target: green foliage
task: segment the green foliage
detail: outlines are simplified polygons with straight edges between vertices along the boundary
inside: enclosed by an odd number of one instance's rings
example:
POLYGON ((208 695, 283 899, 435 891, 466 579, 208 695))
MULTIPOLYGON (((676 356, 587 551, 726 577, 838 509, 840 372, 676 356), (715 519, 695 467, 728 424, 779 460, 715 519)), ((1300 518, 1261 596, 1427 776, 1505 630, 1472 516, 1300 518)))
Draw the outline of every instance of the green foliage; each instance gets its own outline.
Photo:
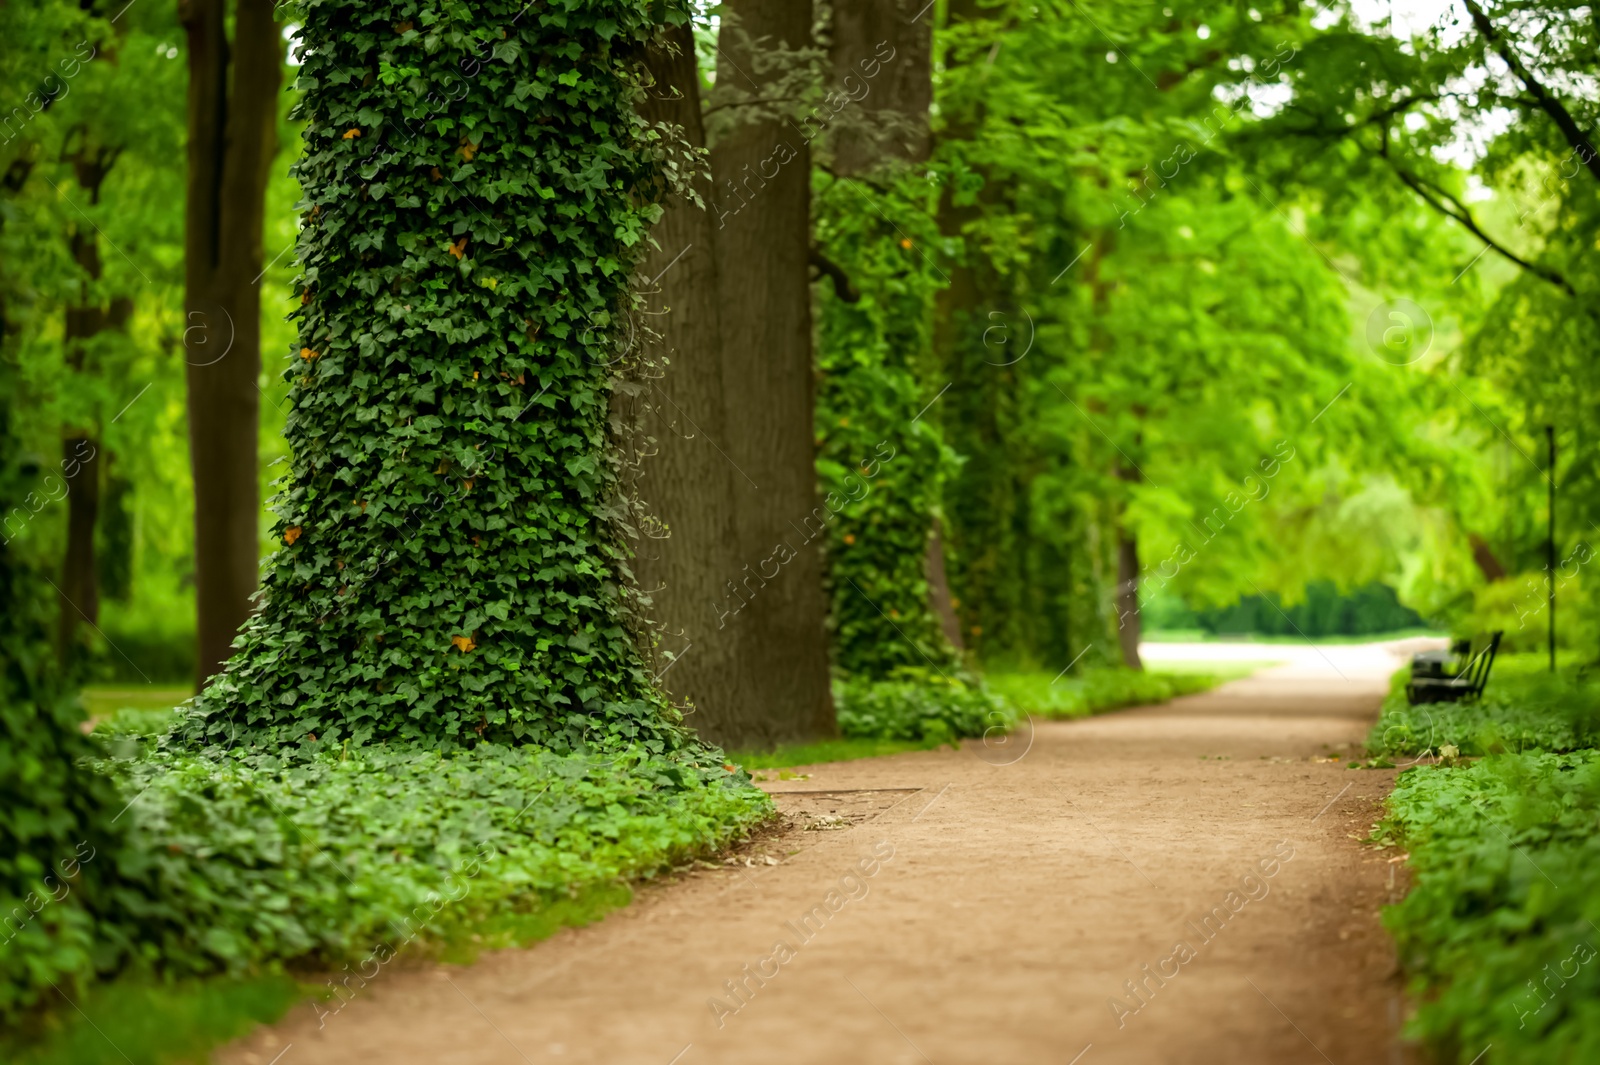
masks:
POLYGON ((1024 713, 1052 719, 1071 719, 1120 708, 1160 703, 1180 696, 1209 690, 1226 678, 1212 673, 1166 673, 1106 667, 1097 667, 1067 676, 1036 672, 999 672, 986 677, 986 685, 1024 713))
POLYGON ((928 255, 918 245, 939 240, 927 183, 918 175, 888 170, 885 187, 863 178, 819 179, 815 200, 817 242, 854 284, 854 303, 832 290, 820 296, 818 359, 821 375, 816 408, 819 480, 827 508, 839 511, 828 538, 828 576, 831 583, 835 665, 849 675, 882 680, 901 667, 954 669, 957 660, 931 609, 925 565, 929 539, 947 475, 956 463, 930 420, 917 417, 930 398, 923 393, 929 355, 932 297, 938 281, 928 255))
MULTIPOLYGON (((431 949, 475 935, 479 945, 508 945, 594 915, 594 899, 614 906, 616 885, 713 851, 771 814, 770 801, 710 748, 657 755, 636 746, 574 755, 485 744, 471 751, 446 752, 369 746, 297 760, 239 751, 172 751, 134 733, 111 733, 107 747, 118 755, 94 764, 125 798, 127 845, 115 855, 119 875, 92 898, 100 920, 92 961, 75 941, 20 936, 7 956, 5 1014, 13 1014, 36 978, 146 969, 170 977, 213 973, 250 974, 287 961, 372 973, 403 950, 431 949)), ((78 911, 77 896, 47 906, 35 920, 58 930, 78 911)), ((113 859, 80 853, 86 871, 113 859)))
POLYGON ((846 677, 835 685, 835 700, 841 734, 846 737, 943 743, 969 737, 980 737, 994 730, 998 734, 1009 731, 1018 719, 1014 707, 970 675, 959 672, 943 675, 924 668, 902 667, 885 680, 846 677))
MULTIPOLYGON (((122 801, 108 782, 78 763, 94 749, 78 727, 82 718, 62 676, 48 637, 49 612, 41 594, 37 560, 16 540, 0 541, 0 721, 0 989, 0 1019, 32 1006, 58 981, 74 982, 101 946, 95 942, 96 909, 115 874, 109 867, 119 843, 114 822, 122 801)), ((7 510, 36 472, 20 466, 10 410, 17 373, 8 353, 0 351, 0 512, 7 510)))
POLYGON ((434 939, 507 910, 537 910, 552 900, 621 879, 633 879, 714 848, 766 815, 770 804, 741 776, 725 771, 717 751, 663 756, 632 748, 579 755, 484 744, 472 752, 447 753, 365 747, 301 762, 241 753, 151 751, 147 756, 100 764, 133 797, 130 871, 152 884, 151 895, 121 900, 139 930, 141 955, 171 972, 247 971, 269 961, 308 958, 336 965, 363 959, 382 942, 397 952, 423 924, 434 939))
POLYGON ((1594 747, 1600 739, 1600 678, 1568 671, 1553 675, 1543 672, 1544 656, 1528 655, 1497 658, 1482 698, 1472 702, 1408 705, 1402 677, 1397 680, 1367 740, 1369 751, 1400 762, 1438 753, 1441 746, 1454 746, 1461 755, 1532 751, 1567 752, 1594 747))
POLYGON ((1407 899, 1384 914, 1408 969, 1419 1006, 1408 1030, 1434 1047, 1438 1060, 1466 1064, 1492 1043, 1495 1060, 1511 1063, 1590 1062, 1600 1056, 1600 838, 1600 754, 1590 750, 1567 754, 1539 753, 1493 755, 1464 768, 1417 766, 1402 774, 1375 837, 1408 847, 1415 880, 1407 899))
POLYGON ((1320 637, 1334 635, 1367 635, 1423 627, 1424 621, 1417 613, 1399 602, 1393 589, 1384 584, 1371 584, 1343 594, 1332 581, 1307 582, 1303 600, 1285 606, 1276 594, 1244 597, 1234 606, 1198 611, 1196 617, 1199 626, 1212 632, 1320 637))
POLYGON ((650 3, 562 0, 531 9, 516 1, 438 8, 402 0, 374 5, 308 0, 293 9, 305 46, 298 78, 305 150, 294 170, 305 191, 298 348, 282 376, 291 383, 286 433, 293 453, 275 505, 281 547, 266 562, 260 606, 226 671, 187 712, 178 729, 187 742, 314 743, 400 738, 428 743, 533 742, 571 750, 605 734, 665 749, 680 735, 642 663, 621 524, 626 512, 608 439, 615 319, 629 306, 629 276, 665 188, 667 151, 633 111, 638 95, 637 47, 657 30, 650 3))

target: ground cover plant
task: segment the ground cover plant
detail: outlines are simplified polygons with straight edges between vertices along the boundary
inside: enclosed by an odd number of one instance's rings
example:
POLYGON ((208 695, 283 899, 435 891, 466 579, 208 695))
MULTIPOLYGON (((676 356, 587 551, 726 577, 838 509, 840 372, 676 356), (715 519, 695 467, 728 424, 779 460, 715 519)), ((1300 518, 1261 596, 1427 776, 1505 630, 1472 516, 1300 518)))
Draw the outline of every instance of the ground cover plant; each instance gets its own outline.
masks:
POLYGON ((245 977, 282 970, 335 973, 328 990, 355 990, 397 956, 427 954, 468 940, 478 949, 527 941, 626 901, 628 883, 716 851, 770 816, 770 801, 711 749, 656 754, 634 745, 577 753, 486 745, 467 753, 370 746, 305 758, 213 749, 197 752, 163 749, 150 737, 112 731, 104 741, 109 753, 88 766, 127 803, 120 848, 67 852, 81 867, 114 870, 96 895, 70 891, 47 903, 38 917, 55 929, 83 925, 83 958, 45 968, 71 941, 57 940, 52 951, 25 937, 7 952, 6 985, 31 996, 7 1007, 9 1021, 30 1021, 20 1010, 57 980, 74 991, 96 977, 122 973, 167 979, 216 974, 245 977))
POLYGON ((1525 750, 1569 751, 1593 748, 1600 739, 1600 676, 1572 671, 1549 675, 1546 655, 1529 653, 1501 657, 1493 666, 1490 680, 1480 700, 1410 706, 1405 696, 1405 674, 1396 676, 1368 743, 1373 753, 1403 763, 1448 746, 1463 756, 1525 750))
POLYGON ((1551 676, 1513 670, 1491 683, 1480 704, 1450 705, 1404 709, 1391 697, 1369 743, 1375 754, 1413 765, 1402 773, 1373 838, 1406 849, 1413 872, 1413 888, 1385 917, 1409 973, 1416 1009, 1409 1030, 1448 1062, 1469 1063, 1492 1044, 1494 1059, 1509 1062, 1585 1062, 1600 1051, 1600 900, 1600 752, 1593 748, 1596 689, 1575 671, 1551 676))

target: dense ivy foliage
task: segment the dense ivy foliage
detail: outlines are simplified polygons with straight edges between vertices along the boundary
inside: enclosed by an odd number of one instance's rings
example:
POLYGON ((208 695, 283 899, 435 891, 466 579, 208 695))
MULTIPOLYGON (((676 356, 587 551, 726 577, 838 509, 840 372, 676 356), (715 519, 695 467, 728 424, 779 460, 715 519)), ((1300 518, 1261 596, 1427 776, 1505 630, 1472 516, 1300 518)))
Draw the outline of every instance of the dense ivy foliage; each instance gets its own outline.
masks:
MULTIPOLYGON (((236 751, 176 752, 159 748, 155 739, 122 732, 108 744, 117 754, 73 770, 124 809, 125 845, 113 853, 102 835, 78 826, 49 843, 78 868, 2 954, 0 1016, 11 1019, 55 982, 136 969, 164 976, 259 972, 272 963, 299 961, 339 970, 339 995, 357 991, 395 956, 445 943, 470 930, 483 946, 508 945, 586 915, 566 901, 599 891, 626 896, 624 883, 719 848, 771 814, 770 801, 708 748, 653 754, 636 745, 572 754, 486 744, 455 753, 379 744, 307 759, 236 751), (116 860, 118 880, 98 875, 116 860), (101 848, 73 850, 82 837, 101 848)), ((53 853, 37 840, 35 854, 53 853)))
POLYGON ((769 814, 769 800, 709 753, 652 754, 636 746, 576 755, 484 744, 472 751, 451 753, 371 746, 306 762, 235 752, 216 760, 191 753, 163 753, 100 764, 135 802, 129 838, 156 893, 134 914, 146 955, 168 972, 246 971, 273 960, 308 958, 335 964, 363 961, 380 943, 388 947, 380 963, 416 942, 427 943, 510 912, 537 913, 555 900, 649 874, 660 868, 713 850, 769 814))
POLYGON ((923 243, 938 246, 927 183, 917 175, 890 175, 887 188, 865 179, 842 178, 821 184, 816 194, 817 238, 826 255, 849 277, 850 291, 824 288, 819 307, 818 354, 820 377, 816 414, 819 449, 817 467, 826 507, 836 512, 827 541, 836 665, 847 674, 882 679, 898 668, 952 668, 957 660, 931 609, 925 564, 928 542, 954 455, 942 442, 934 420, 919 416, 932 398, 923 391, 929 368, 932 297, 940 279, 923 243))
POLYGON ((1418 1007, 1410 1031, 1432 1045, 1439 1061, 1468 1063, 1492 1042, 1497 1059, 1515 1063, 1591 1061, 1600 1055, 1600 833, 1600 700, 1593 682, 1575 674, 1545 675, 1528 672, 1535 656, 1514 656, 1478 703, 1403 708, 1391 698, 1368 743, 1373 752, 1414 765, 1402 773, 1373 837, 1381 844, 1406 847, 1414 873, 1412 891, 1384 915, 1411 976, 1418 1007))
POLYGON ((625 515, 608 441, 615 322, 628 302, 629 276, 667 180, 670 160, 635 112, 638 48, 658 27, 646 0, 457 3, 305 1, 294 8, 303 42, 297 113, 305 122, 305 152, 294 169, 305 190, 298 347, 284 373, 291 383, 286 431, 293 453, 276 505, 281 546, 265 565, 260 613, 244 631, 236 658, 191 709, 180 731, 190 741, 285 743, 398 737, 432 743, 532 741, 570 750, 602 730, 661 746, 675 734, 641 660, 620 523, 625 515))
POLYGON ((1404 772, 1389 802, 1389 814, 1376 833, 1380 840, 1400 843, 1408 849, 1415 880, 1406 900, 1386 913, 1420 1004, 1410 1031, 1434 1046, 1438 1060, 1466 1065, 1492 1043, 1496 1060, 1512 1063, 1585 1062, 1600 1059, 1600 777, 1600 754, 1591 749, 1568 754, 1544 752, 1498 755, 1458 768, 1419 766, 1404 772))

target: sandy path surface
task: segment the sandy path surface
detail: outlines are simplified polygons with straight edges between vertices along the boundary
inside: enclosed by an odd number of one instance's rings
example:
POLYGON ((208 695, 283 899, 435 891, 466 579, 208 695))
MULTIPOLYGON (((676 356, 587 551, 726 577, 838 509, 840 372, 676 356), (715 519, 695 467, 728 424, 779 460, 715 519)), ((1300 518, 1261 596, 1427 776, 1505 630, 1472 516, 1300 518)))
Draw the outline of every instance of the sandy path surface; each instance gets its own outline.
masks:
POLYGON ((1383 1065, 1408 1060, 1397 1040, 1401 1001, 1392 952, 1376 911, 1405 888, 1384 856, 1359 845, 1391 784, 1393 772, 1348 770, 1330 754, 1358 748, 1398 660, 1386 648, 1368 645, 1295 649, 1288 662, 1205 695, 1071 723, 1042 722, 1010 743, 813 767, 808 778, 764 784, 778 797, 789 827, 745 849, 746 864, 694 871, 643 891, 635 904, 590 928, 566 931, 532 949, 500 952, 471 965, 386 970, 322 1025, 309 1006, 221 1053, 224 1065, 448 1065, 786 1063, 1057 1063, 1061 1065, 1232 1063, 1383 1065))

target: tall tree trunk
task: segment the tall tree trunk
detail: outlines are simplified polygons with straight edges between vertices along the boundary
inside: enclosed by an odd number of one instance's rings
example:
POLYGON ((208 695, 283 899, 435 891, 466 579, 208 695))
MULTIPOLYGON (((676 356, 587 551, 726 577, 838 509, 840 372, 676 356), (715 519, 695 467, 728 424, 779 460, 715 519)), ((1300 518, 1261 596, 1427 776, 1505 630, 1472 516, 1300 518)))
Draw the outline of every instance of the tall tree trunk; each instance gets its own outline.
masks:
POLYGON ((188 164, 185 246, 185 347, 190 453, 195 499, 195 556, 198 611, 197 684, 203 686, 229 655, 234 635, 251 612, 250 597, 257 587, 260 509, 257 463, 259 420, 261 235, 266 185, 277 145, 276 125, 283 47, 271 0, 236 0, 232 49, 224 27, 226 0, 181 0, 180 12, 189 43, 188 164))
MULTIPOLYGON (((724 448, 738 467, 738 556, 721 601, 729 622, 745 629, 745 669, 762 684, 761 718, 749 740, 767 743, 798 741, 834 734, 820 537, 805 521, 820 509, 814 464, 814 375, 811 347, 809 260, 810 156, 806 136, 792 123, 766 117, 743 121, 719 138, 711 154, 716 192, 718 287, 721 303, 728 438, 724 448)), ((718 83, 764 98, 786 73, 767 56, 758 65, 755 50, 806 48, 811 44, 811 0, 730 0, 720 34, 718 83)))
POLYGON ((1136 535, 1119 520, 1117 530, 1117 565, 1116 608, 1118 619, 1118 640, 1124 665, 1131 669, 1142 670, 1139 648, 1142 635, 1142 625, 1139 600, 1139 560, 1136 535))
MULTIPOLYGON (((1123 664, 1130 669, 1143 670, 1138 648, 1142 635, 1139 596, 1139 562, 1136 534, 1126 525, 1126 503, 1113 500, 1107 504, 1114 524, 1117 573, 1113 597, 1118 643, 1123 664)), ((1091 314, 1088 331, 1089 356, 1098 363, 1112 351, 1112 338, 1104 323, 1114 282, 1106 279, 1102 271, 1103 262, 1115 250, 1116 232, 1103 230, 1096 233, 1084 272, 1084 280, 1090 291, 1091 314)), ((1120 456, 1115 463, 1115 478, 1128 485, 1137 484, 1142 478, 1137 468, 1126 465, 1120 456)), ((1143 407, 1135 403, 1133 413, 1138 418, 1145 416, 1143 407)), ((1143 435, 1136 433, 1132 450, 1138 451, 1143 435)))
MULTIPOLYGON (((665 535, 646 535, 634 561, 638 585, 650 595, 660 635, 657 659, 658 682, 678 701, 694 704, 686 720, 708 741, 736 747, 762 735, 765 697, 742 652, 744 628, 736 617, 725 616, 725 583, 742 576, 734 493, 747 485, 729 458, 721 342, 721 319, 716 256, 717 233, 710 210, 679 198, 670 202, 652 232, 658 244, 642 265, 652 322, 669 360, 664 375, 642 399, 654 416, 647 425, 656 442, 656 453, 642 465, 638 488, 665 535)), ((647 119, 681 128, 685 140, 699 149, 705 146, 697 65, 691 27, 673 27, 646 56, 655 83, 640 111, 647 119)), ((709 180, 696 182, 707 205, 713 200, 709 180)))
POLYGON ((92 626, 98 623, 99 594, 94 546, 100 499, 100 466, 97 442, 87 432, 68 435, 63 442, 63 470, 77 468, 76 476, 67 482, 67 537, 62 566, 60 594, 63 599, 57 619, 57 651, 65 663, 75 658, 79 627, 86 622, 92 626))

